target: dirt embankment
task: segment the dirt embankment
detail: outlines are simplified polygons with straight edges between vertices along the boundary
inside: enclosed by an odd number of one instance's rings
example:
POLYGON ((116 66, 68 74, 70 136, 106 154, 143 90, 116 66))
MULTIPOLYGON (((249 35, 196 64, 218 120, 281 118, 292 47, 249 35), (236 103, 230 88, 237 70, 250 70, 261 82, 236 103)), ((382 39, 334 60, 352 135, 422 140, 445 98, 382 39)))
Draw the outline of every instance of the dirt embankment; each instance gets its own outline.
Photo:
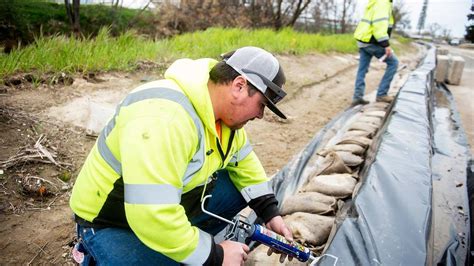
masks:
MULTIPOLYGON (((68 203, 70 188, 82 163, 95 140, 86 133, 80 126, 85 124, 90 113, 89 107, 92 102, 112 107, 132 88, 144 82, 159 78, 159 73, 150 72, 132 74, 114 73, 102 74, 92 80, 76 77, 71 86, 43 86, 33 89, 9 89, 0 98, 0 121, 1 147, 0 162, 10 162, 0 167, 4 172, 0 177, 0 260, 0 264, 62 264, 71 263, 69 256, 69 246, 74 237, 74 225, 68 203)), ((254 121, 246 127, 252 143, 268 174, 273 175, 298 153, 323 126, 350 105, 358 60, 356 56, 335 54, 327 55, 314 54, 299 57, 291 56, 279 56, 288 79, 286 87, 289 96, 279 105, 289 119, 284 121, 267 111, 262 121, 254 121)), ((414 47, 401 56, 401 65, 407 66, 399 71, 393 83, 391 93, 395 93, 422 56, 423 52, 414 47)), ((384 71, 385 65, 374 60, 367 76, 367 99, 373 101, 375 97, 373 93, 384 71)))

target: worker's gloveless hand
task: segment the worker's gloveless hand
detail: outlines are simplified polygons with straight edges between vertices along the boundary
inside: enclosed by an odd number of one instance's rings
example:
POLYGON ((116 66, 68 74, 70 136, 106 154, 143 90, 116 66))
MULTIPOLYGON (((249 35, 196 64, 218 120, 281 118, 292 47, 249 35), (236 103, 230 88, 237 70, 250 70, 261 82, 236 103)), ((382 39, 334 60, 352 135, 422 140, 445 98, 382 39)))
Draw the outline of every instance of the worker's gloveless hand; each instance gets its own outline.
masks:
POLYGON ((390 46, 386 47, 385 48, 385 52, 386 58, 389 58, 392 54, 393 52, 391 48, 390 47, 390 46))
MULTIPOLYGON (((267 228, 276 233, 281 235, 285 237, 285 239, 289 241, 293 241, 293 236, 291 231, 286 225, 283 220, 281 216, 275 216, 269 221, 265 224, 267 228)), ((280 252, 271 248, 270 247, 267 253, 269 256, 274 252, 278 254, 281 254, 280 258, 280 262, 284 264, 285 258, 286 260, 287 255, 280 252)), ((289 256, 288 259, 290 261, 294 258, 289 256)))
POLYGON ((223 248, 224 252, 224 256, 223 265, 243 265, 243 264, 247 259, 248 255, 247 254, 249 251, 249 247, 246 245, 238 242, 227 240, 222 242, 219 245, 223 248))

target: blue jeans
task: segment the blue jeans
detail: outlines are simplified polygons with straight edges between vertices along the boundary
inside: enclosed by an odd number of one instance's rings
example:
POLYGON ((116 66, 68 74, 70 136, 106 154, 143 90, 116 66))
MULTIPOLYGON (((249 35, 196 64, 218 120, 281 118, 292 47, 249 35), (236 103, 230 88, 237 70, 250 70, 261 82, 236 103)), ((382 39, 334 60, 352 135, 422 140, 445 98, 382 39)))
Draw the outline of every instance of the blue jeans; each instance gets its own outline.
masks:
MULTIPOLYGON (((359 48, 360 59, 355 85, 355 89, 353 97, 353 101, 354 100, 362 99, 364 95, 365 91, 365 76, 368 71, 369 67, 372 57, 381 58, 385 53, 385 48, 375 44, 370 44, 368 47, 359 48)), ((387 65, 387 67, 378 88, 376 97, 386 96, 390 86, 390 84, 397 70, 398 66, 398 60, 394 53, 392 55, 384 60, 387 65)))
MULTIPOLYGON (((149 248, 140 241, 130 229, 112 227, 101 229, 86 228, 78 225, 78 236, 80 240, 79 250, 85 253, 85 257, 84 261, 81 265, 120 265, 178 265, 180 264, 167 257, 149 248)), ((227 171, 219 171, 217 174, 218 177, 214 186, 208 194, 212 194, 212 197, 206 201, 206 210, 230 220, 244 208, 248 205, 230 179, 227 171)), ((188 217, 193 225, 213 235, 217 234, 227 226, 227 223, 200 212, 195 217, 188 217)), ((198 197, 195 201, 199 201, 198 197)))

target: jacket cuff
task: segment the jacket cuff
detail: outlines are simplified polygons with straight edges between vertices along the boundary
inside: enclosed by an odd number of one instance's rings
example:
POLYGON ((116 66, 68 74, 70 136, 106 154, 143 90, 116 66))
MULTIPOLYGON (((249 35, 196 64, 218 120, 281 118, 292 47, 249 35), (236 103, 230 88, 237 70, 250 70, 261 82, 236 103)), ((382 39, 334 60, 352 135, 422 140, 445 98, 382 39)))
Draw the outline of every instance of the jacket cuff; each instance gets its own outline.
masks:
POLYGON ((389 46, 390 46, 390 45, 388 40, 384 40, 384 41, 378 43, 383 47, 385 48, 389 46))
POLYGON ((224 257, 224 252, 222 247, 214 242, 214 240, 212 240, 213 242, 211 247, 211 251, 208 258, 207 259, 203 265, 208 266, 218 266, 222 265, 224 257))
POLYGON ((273 194, 269 195, 265 195, 254 199, 249 202, 249 206, 254 210, 258 217, 259 217, 266 223, 274 217, 280 215, 279 213, 278 206, 278 202, 273 194))

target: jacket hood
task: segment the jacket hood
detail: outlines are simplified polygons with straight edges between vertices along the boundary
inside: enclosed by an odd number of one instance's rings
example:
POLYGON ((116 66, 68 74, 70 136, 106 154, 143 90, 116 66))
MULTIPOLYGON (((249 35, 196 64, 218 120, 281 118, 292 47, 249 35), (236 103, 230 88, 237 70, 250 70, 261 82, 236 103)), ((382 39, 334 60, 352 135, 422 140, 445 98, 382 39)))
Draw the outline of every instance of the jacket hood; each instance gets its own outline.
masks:
POLYGON ((375 5, 378 0, 369 0, 366 6, 366 9, 371 8, 375 5))
POLYGON ((216 66, 217 60, 206 58, 204 59, 199 59, 195 60, 189 59, 180 59, 174 62, 166 71, 164 75, 165 78, 176 82, 189 99, 194 107, 198 115, 201 119, 204 125, 204 127, 211 131, 211 133, 217 136, 217 132, 215 126, 215 118, 212 104, 207 85, 209 78, 209 73, 212 67, 216 66))

